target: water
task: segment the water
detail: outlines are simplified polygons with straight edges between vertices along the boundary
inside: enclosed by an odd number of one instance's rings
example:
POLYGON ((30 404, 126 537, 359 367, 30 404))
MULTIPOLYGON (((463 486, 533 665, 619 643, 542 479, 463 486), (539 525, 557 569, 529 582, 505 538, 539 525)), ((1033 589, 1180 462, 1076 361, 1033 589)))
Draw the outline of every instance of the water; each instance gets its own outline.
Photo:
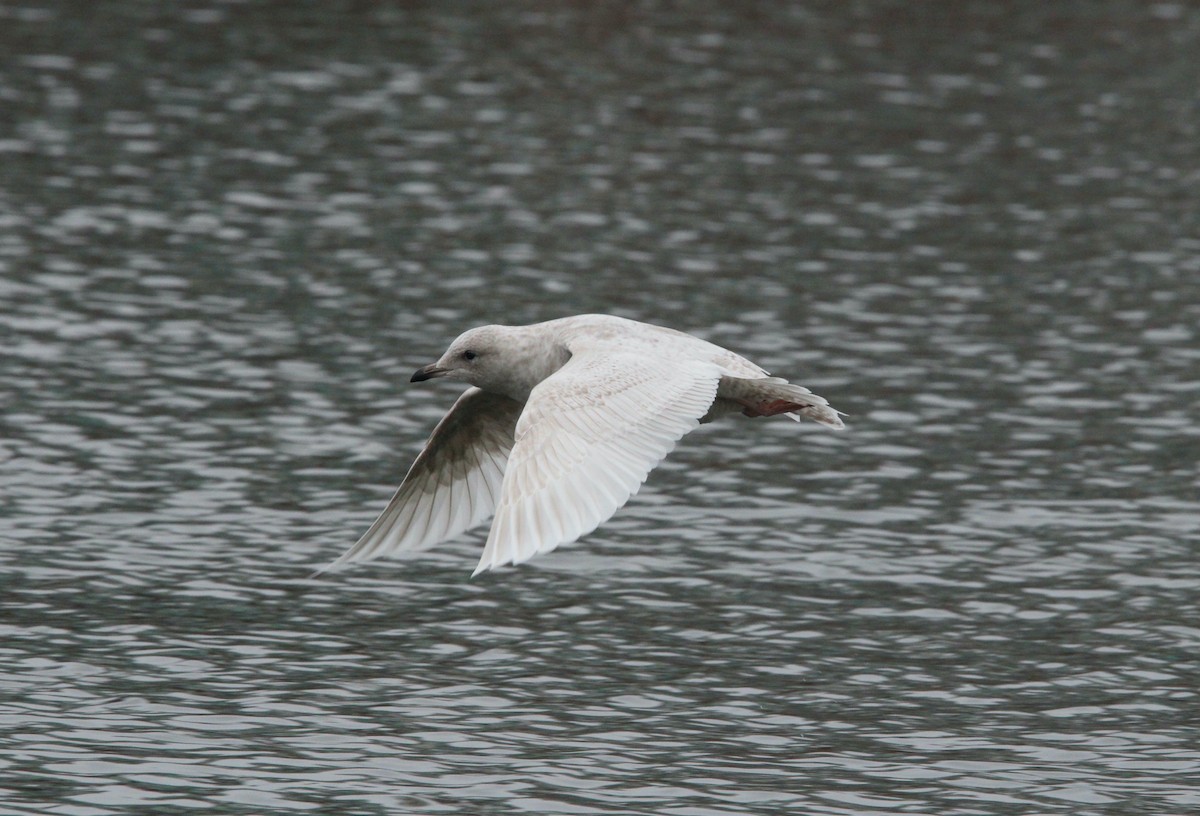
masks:
POLYGON ((0 632, 0 786, 5 814, 249 813, 996 814, 1183 814, 1200 808, 1199 700, 1200 220, 1193 202, 1200 156, 1194 69, 1200 16, 1185 4, 803 4, 563 7, 532 3, 459 5, 38 3, 0 4, 0 632), (455 389, 406 381, 464 327, 602 310, 692 330, 811 386, 850 414, 848 432, 733 419, 693 433, 624 510, 585 541, 525 566, 469 580, 482 532, 416 560, 307 580, 366 529, 455 389))

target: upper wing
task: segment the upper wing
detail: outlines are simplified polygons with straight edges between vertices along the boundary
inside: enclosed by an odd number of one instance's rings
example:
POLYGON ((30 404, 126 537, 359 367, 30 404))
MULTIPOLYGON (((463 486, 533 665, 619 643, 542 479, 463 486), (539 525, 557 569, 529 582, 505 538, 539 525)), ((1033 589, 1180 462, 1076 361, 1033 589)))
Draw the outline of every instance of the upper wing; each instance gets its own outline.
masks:
POLYGON ((590 532, 622 506, 683 435, 696 427, 714 401, 721 373, 720 366, 710 362, 641 356, 609 348, 595 353, 578 349, 567 364, 534 388, 516 427, 516 435, 488 540, 475 574, 508 563, 517 564, 590 532))
POLYGON ((357 543, 329 567, 428 548, 479 523, 493 512, 522 405, 515 400, 472 387, 463 393, 437 426, 384 511, 357 543))

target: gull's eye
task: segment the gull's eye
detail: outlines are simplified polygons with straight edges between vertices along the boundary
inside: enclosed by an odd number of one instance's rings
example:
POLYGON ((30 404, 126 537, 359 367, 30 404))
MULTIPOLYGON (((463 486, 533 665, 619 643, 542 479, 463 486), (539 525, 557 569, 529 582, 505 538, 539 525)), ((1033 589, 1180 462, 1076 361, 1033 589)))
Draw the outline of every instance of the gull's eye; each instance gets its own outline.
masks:
POLYGON ((472 350, 465 350, 462 355, 463 359, 470 361, 476 359, 477 355, 478 356, 476 352, 472 350))

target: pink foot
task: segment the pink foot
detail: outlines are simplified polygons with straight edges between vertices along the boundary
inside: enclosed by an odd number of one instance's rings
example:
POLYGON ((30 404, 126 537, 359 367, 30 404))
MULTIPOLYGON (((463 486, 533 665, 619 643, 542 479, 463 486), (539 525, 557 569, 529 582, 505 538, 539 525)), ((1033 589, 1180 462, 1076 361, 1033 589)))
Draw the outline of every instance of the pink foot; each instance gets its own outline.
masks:
POLYGON ((771 400, 771 401, 754 404, 743 403, 744 408, 742 413, 749 417, 773 416, 779 414, 799 410, 810 407, 808 404, 798 403, 782 399, 771 400))

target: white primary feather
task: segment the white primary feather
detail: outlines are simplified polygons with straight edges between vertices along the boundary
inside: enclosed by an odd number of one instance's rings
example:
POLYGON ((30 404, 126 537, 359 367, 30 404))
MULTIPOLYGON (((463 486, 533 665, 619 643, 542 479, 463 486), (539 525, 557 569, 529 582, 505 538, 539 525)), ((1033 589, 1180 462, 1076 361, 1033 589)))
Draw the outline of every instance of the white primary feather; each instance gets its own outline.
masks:
POLYGON ((610 353, 604 348, 576 353, 566 365, 533 389, 516 429, 516 441, 510 456, 493 525, 475 574, 507 563, 516 564, 570 542, 596 528, 622 506, 683 435, 695 428, 714 400, 722 371, 713 363, 686 361, 681 364, 627 353, 610 353))

